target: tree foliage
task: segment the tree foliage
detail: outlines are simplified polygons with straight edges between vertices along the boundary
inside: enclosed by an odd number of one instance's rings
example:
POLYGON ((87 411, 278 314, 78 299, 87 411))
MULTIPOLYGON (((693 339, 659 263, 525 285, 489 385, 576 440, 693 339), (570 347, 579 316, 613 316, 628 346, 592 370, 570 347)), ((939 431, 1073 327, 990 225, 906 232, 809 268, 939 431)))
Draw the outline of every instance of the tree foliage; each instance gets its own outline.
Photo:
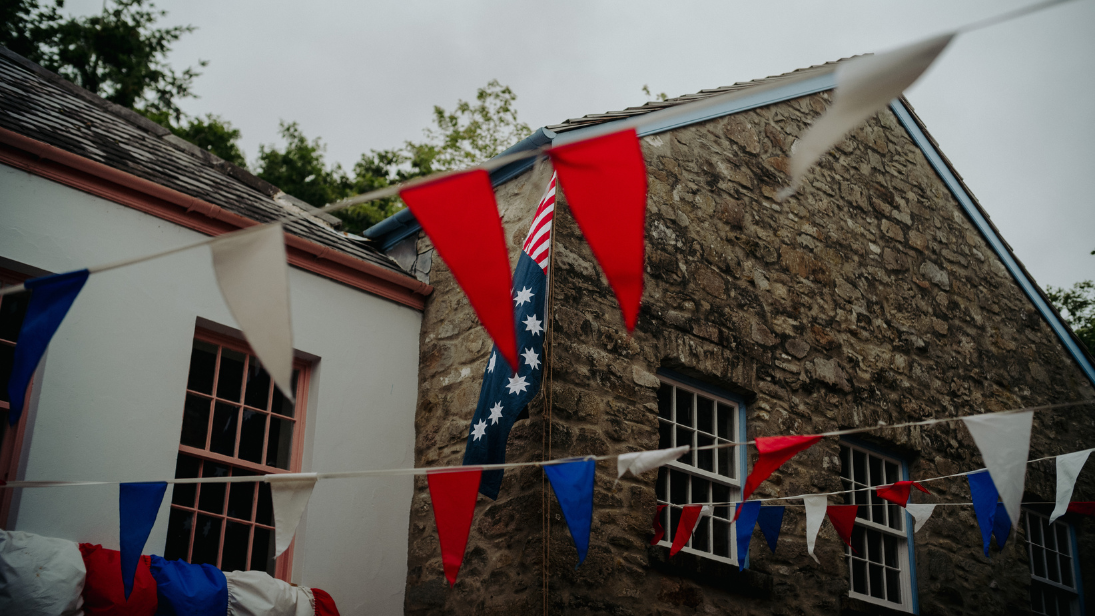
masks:
POLYGON ((1052 303, 1056 307, 1091 354, 1095 356, 1095 281, 1088 280, 1075 283, 1071 289, 1047 287, 1047 295, 1052 303))
POLYGON ((185 124, 175 125, 169 122, 165 124, 174 134, 208 151, 226 161, 246 169, 247 165, 243 154, 238 144, 242 136, 240 130, 233 127, 231 123, 217 115, 208 114, 204 117, 197 117, 187 118, 185 124))

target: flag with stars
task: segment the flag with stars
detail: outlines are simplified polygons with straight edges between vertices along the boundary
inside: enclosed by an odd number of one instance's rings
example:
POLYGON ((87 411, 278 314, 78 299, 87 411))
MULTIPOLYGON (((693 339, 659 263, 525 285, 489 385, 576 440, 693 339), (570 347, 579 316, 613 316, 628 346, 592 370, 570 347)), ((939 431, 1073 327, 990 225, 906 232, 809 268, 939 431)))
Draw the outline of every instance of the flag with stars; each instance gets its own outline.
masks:
MULTIPOLYGON (((479 401, 470 427, 463 464, 471 465, 504 463, 508 438, 512 426, 539 390, 543 369, 543 353, 546 304, 547 272, 550 250, 550 240, 557 178, 553 175, 546 191, 539 204, 514 273, 513 301, 518 333, 519 366, 516 373, 511 373, 496 346, 492 348, 484 374, 479 401)), ((503 470, 483 471, 479 492, 490 498, 496 498, 502 481, 503 470)))

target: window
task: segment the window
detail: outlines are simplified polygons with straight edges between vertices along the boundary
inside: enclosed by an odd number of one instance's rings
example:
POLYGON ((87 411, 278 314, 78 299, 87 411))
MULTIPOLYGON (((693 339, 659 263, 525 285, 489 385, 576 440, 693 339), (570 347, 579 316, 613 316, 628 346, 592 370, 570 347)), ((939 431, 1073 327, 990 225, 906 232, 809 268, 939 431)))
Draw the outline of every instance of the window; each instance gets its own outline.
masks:
MULTIPOLYGON (((29 298, 29 293, 18 293, 0 297, 0 480, 7 481, 16 479, 16 473, 25 423, 26 412, 15 426, 9 426, 8 415, 10 404, 7 386, 13 367, 14 348, 26 311, 29 298)), ((0 490, 0 528, 7 527, 7 517, 13 490, 0 490)), ((28 277, 0 268, 0 288, 11 286, 21 283, 28 277)))
POLYGON ((845 504, 860 504, 852 537, 852 549, 846 548, 851 583, 850 596, 869 602, 907 611, 913 611, 910 573, 909 536, 907 532, 908 521, 903 508, 879 498, 874 491, 862 489, 890 484, 905 479, 903 463, 849 443, 841 443, 841 476, 844 490, 859 490, 845 494, 845 504))
MULTIPOLYGON (((666 534, 660 545, 671 546, 684 505, 733 501, 739 499, 741 486, 741 454, 736 447, 687 452, 679 459, 659 469, 656 489, 658 505, 670 505, 662 511, 662 521, 666 534)), ((676 378, 660 377, 662 384, 658 392, 660 435, 660 449, 686 445, 700 447, 738 440, 743 405, 730 399, 728 395, 720 396, 676 378)), ((711 517, 701 517, 691 539, 683 551, 725 562, 736 564, 736 540, 730 526, 734 508, 729 506, 715 506, 711 517)))
POLYGON ((1077 616, 1080 612, 1076 565, 1073 555, 1074 546, 1071 528, 1068 524, 1059 520, 1050 523, 1048 518, 1031 511, 1025 511, 1032 581, 1031 588, 1031 609, 1034 614, 1050 616, 1077 616))
MULTIPOLYGON (((193 344, 175 477, 180 478, 236 476, 254 476, 299 471, 309 370, 307 364, 297 362, 293 376, 295 404, 284 397, 244 343, 199 331, 193 344)), ((291 548, 278 560, 274 560, 275 540, 271 497, 268 484, 260 482, 174 485, 165 558, 215 565, 223 570, 261 570, 281 579, 288 579, 291 548)))

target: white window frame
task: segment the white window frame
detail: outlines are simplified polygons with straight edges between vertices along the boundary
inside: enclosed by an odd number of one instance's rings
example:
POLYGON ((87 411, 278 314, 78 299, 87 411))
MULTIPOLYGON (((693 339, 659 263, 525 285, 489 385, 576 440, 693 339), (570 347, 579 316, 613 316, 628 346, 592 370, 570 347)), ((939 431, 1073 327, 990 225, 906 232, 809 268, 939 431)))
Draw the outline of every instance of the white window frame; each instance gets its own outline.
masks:
MULTIPOLYGON (((1080 598, 1078 584, 1079 570, 1078 572, 1073 531, 1070 525, 1060 520, 1050 523, 1048 517, 1034 511, 1024 510, 1026 525, 1032 584, 1031 589, 1031 614, 1052 614, 1057 612, 1036 612, 1033 603, 1034 593, 1044 586, 1053 592, 1069 595, 1069 615, 1080 615, 1080 598), (1056 581, 1049 577, 1048 552, 1053 552, 1054 556, 1063 555, 1069 558, 1069 570, 1074 585, 1070 586, 1061 581, 1056 581), (1037 575, 1034 546, 1041 548, 1041 570, 1048 575, 1037 575), (1055 548, 1047 547, 1046 536, 1046 529, 1054 529, 1055 548), (1042 543, 1035 542, 1037 538, 1032 531, 1032 520, 1040 523, 1039 534, 1042 543), (1063 529, 1067 539, 1064 552, 1060 548, 1060 536, 1056 529, 1063 529)), ((1058 559, 1058 577, 1060 577, 1061 568, 1058 559)))
MULTIPOLYGON (((855 525, 867 531, 877 532, 895 538, 897 546, 897 568, 902 589, 900 604, 870 595, 870 568, 872 563, 869 554, 854 554, 851 547, 845 547, 849 578, 849 597, 903 612, 914 613, 913 583, 909 553, 911 537, 908 531, 912 520, 904 509, 878 497, 874 490, 864 490, 860 488, 891 484, 898 480, 907 480, 907 467, 903 461, 843 439, 840 443, 841 449, 841 463, 840 474, 844 490, 858 489, 845 495, 845 503, 869 507, 883 505, 887 521, 896 513, 901 521, 901 528, 897 529, 856 515, 855 525), (867 594, 855 591, 855 570, 853 563, 857 560, 866 562, 867 594), (855 476, 853 457, 857 451, 866 455, 865 469, 867 476, 861 479, 855 476), (882 461, 883 478, 876 478, 871 475, 871 457, 882 461), (887 462, 897 467, 893 477, 885 470, 887 462)), ((869 550, 869 543, 865 538, 863 547, 869 550)), ((883 562, 882 567, 893 569, 883 562)), ((883 573, 883 584, 887 580, 883 573)), ((853 546, 855 534, 853 529, 853 546)))
MULTIPOLYGON (((659 424, 671 424, 670 448, 684 445, 697 446, 701 435, 710 437, 715 443, 741 441, 743 430, 742 403, 714 393, 710 389, 697 387, 659 372, 658 377, 662 384, 674 387, 670 399, 671 408, 669 418, 662 417, 659 409, 659 424), (698 428, 697 395, 713 402, 712 433, 702 432, 698 428), (678 423, 677 390, 692 393, 691 426, 678 423), (729 428, 729 439, 717 435, 719 406, 728 408, 732 422, 729 428), (678 426, 691 430, 691 442, 678 442, 678 426)), ((657 498, 657 505, 669 505, 660 514, 665 536, 657 545, 670 548, 677 529, 671 525, 673 510, 681 510, 684 504, 703 504, 712 502, 715 484, 727 486, 729 495, 728 502, 738 500, 741 494, 744 460, 740 446, 714 449, 711 465, 715 472, 699 468, 698 452, 692 452, 694 465, 677 460, 666 464, 659 473, 658 487, 665 481, 664 498, 657 498), (672 470, 708 481, 708 496, 693 495, 691 479, 687 487, 687 503, 671 503, 671 490, 672 470), (719 456, 730 456, 733 470, 728 476, 717 472, 719 456)), ((734 510, 733 506, 715 507, 720 516, 702 516, 688 542, 681 551, 720 562, 737 565, 736 524, 731 522, 734 510), (729 537, 729 557, 716 555, 714 549, 714 524, 716 519, 727 522, 729 537), (706 525, 707 550, 694 546, 701 525, 706 525)))

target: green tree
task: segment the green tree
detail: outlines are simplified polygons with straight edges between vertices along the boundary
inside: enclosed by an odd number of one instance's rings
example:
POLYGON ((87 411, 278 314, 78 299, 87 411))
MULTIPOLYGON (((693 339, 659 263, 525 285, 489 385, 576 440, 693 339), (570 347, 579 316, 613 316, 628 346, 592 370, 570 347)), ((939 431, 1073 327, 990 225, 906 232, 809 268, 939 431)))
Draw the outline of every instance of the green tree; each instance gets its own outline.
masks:
POLYGON ((177 126, 167 123, 167 127, 176 135, 208 151, 226 161, 246 169, 247 165, 243 154, 238 144, 241 134, 239 130, 233 127, 231 123, 214 114, 207 114, 204 118, 198 117, 188 118, 186 124, 177 126))
POLYGON ((1047 295, 1053 304, 1057 308, 1081 341, 1092 355, 1095 355, 1095 281, 1088 280, 1075 283, 1071 289, 1047 287, 1047 295))
POLYGON ((305 136, 296 122, 284 122, 279 123, 279 134, 286 144, 282 151, 271 145, 260 145, 257 165, 258 177, 278 187, 285 192, 314 206, 318 207, 340 200, 352 194, 352 183, 338 163, 328 167, 324 159, 326 146, 319 137, 311 141, 305 136))

